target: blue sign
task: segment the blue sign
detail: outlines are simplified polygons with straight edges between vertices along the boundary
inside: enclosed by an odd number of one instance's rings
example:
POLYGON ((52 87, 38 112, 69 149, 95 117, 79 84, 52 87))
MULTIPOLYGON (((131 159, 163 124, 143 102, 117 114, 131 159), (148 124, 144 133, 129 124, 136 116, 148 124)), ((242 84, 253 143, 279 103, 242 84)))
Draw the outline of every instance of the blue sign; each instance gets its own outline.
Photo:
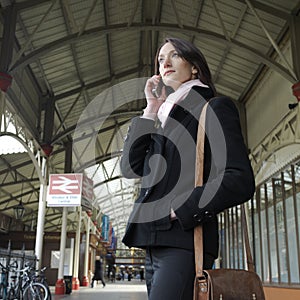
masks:
POLYGON ((107 215, 103 215, 102 218, 102 236, 104 241, 109 241, 109 216, 107 215))
POLYGON ((116 250, 117 246, 117 237, 116 237, 114 229, 112 227, 111 242, 110 248, 114 250, 116 250))

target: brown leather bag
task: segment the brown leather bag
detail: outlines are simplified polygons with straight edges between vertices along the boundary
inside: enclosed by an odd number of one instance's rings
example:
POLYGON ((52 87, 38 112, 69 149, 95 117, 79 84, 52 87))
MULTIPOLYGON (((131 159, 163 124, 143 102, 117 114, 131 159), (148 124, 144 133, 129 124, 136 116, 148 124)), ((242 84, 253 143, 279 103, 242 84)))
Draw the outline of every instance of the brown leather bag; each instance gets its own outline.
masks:
MULTIPOLYGON (((194 300, 249 300, 264 300, 265 298, 262 283, 259 277, 254 271, 254 266, 251 253, 247 228, 247 223, 244 206, 241 205, 243 234, 247 260, 248 270, 236 269, 219 269, 203 270, 203 234, 202 225, 195 227, 194 232, 195 262, 196 274, 194 284, 194 300)), ((198 129, 196 155, 196 163, 195 186, 201 186, 203 183, 204 142, 205 138, 205 121, 206 117, 207 103, 204 107, 200 116, 198 129)))

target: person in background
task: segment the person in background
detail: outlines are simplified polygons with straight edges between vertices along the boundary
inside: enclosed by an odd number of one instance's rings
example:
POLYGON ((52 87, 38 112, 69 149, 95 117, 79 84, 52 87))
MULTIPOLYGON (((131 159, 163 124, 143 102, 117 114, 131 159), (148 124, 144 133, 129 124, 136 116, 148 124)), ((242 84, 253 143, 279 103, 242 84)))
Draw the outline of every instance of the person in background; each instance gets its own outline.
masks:
POLYGON ((148 79, 144 88, 147 104, 142 116, 133 118, 125 140, 120 165, 124 178, 141 178, 141 188, 128 222, 125 234, 122 241, 126 246, 146 249, 145 276, 149 300, 192 300, 195 274, 194 247, 194 228, 199 224, 203 224, 204 252, 204 269, 211 268, 218 254, 218 231, 217 214, 228 208, 246 202, 253 196, 255 189, 254 177, 242 135, 238 111, 232 100, 225 96, 217 96, 208 65, 201 51, 191 42, 176 38, 167 38, 159 48, 155 58, 155 75, 148 79), (204 161, 204 182, 202 186, 195 186, 195 167, 198 120, 204 105, 209 101, 206 115, 204 161))
POLYGON ((110 276, 110 278, 111 282, 115 282, 116 278, 116 267, 114 264, 111 269, 110 276))
POLYGON ((140 269, 139 272, 140 277, 140 281, 143 281, 144 279, 144 270, 142 269, 140 269))
POLYGON ((96 256, 95 265, 95 269, 93 279, 92 277, 91 288, 95 287, 94 286, 94 281, 98 281, 100 280, 102 282, 103 288, 106 286, 103 276, 102 263, 100 256, 96 256))

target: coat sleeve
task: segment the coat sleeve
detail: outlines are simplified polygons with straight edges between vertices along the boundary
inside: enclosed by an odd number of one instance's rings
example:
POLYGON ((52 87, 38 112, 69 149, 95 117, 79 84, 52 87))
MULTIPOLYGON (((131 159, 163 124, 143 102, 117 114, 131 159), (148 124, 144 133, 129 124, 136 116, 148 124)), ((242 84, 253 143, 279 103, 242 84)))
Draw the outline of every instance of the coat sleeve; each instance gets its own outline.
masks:
POLYGON ((200 223, 206 222, 218 213, 230 207, 238 205, 247 201, 253 196, 255 189, 255 183, 252 168, 248 156, 241 130, 239 116, 238 112, 233 102, 228 97, 219 97, 211 100, 207 111, 205 128, 206 134, 205 145, 204 182, 203 186, 195 187, 190 195, 184 203, 174 211, 184 230, 191 229, 200 223), (206 161, 208 147, 210 150, 210 165, 208 170, 206 161))
POLYGON ((140 178, 146 174, 143 174, 144 170, 144 163, 146 156, 149 151, 152 140, 152 133, 156 130, 154 125, 155 123, 153 120, 137 117, 132 119, 131 125, 129 127, 125 140, 121 158, 120 165, 121 171, 123 176, 127 178, 140 178))

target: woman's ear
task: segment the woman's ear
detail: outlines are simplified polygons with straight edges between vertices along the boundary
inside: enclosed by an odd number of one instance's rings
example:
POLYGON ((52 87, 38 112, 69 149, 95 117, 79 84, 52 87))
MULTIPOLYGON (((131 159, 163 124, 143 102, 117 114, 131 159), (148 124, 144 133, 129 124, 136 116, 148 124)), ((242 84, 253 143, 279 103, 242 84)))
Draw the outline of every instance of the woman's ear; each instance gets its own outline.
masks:
POLYGON ((192 66, 192 74, 191 78, 194 79, 198 78, 197 77, 198 70, 197 69, 195 66, 192 66))
POLYGON ((198 71, 196 67, 194 66, 192 66, 192 74, 194 75, 198 73, 198 71))

